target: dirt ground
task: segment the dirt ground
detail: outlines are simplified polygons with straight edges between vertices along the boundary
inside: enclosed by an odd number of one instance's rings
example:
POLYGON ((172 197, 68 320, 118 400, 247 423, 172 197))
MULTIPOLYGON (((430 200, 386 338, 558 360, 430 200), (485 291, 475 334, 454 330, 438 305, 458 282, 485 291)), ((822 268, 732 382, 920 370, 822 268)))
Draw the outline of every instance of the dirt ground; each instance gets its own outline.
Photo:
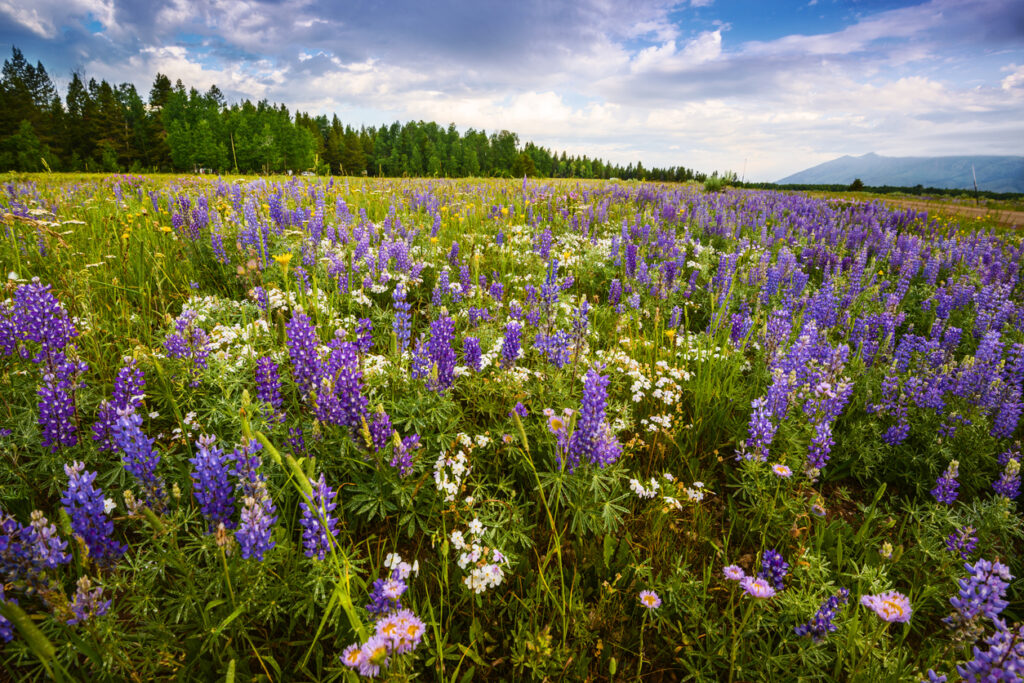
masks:
POLYGON ((884 203, 904 208, 911 208, 916 210, 940 213, 954 213, 960 215, 972 217, 992 217, 1001 226, 1024 228, 1024 211, 999 210, 937 202, 930 202, 905 199, 894 199, 884 198, 884 203))

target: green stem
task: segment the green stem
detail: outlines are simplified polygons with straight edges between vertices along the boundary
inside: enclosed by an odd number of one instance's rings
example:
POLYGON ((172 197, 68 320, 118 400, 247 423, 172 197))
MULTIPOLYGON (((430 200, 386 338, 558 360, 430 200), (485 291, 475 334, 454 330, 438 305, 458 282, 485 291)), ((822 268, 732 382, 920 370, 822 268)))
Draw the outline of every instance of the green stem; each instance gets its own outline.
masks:
POLYGON ((730 659, 729 682, 734 681, 737 655, 738 655, 739 644, 745 628, 755 609, 755 604, 748 604, 743 617, 738 628, 733 632, 730 655, 730 659))

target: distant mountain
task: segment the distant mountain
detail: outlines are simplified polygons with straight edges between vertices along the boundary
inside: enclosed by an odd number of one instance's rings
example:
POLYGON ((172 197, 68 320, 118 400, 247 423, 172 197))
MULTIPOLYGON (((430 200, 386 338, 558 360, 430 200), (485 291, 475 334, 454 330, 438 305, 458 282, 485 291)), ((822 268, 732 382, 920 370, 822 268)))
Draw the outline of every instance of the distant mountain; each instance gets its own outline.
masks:
POLYGON ((869 153, 861 156, 844 156, 804 170, 779 180, 777 184, 850 184, 858 177, 867 186, 899 186, 910 187, 921 185, 925 187, 959 189, 973 189, 972 163, 975 169, 979 189, 994 192, 1013 192, 1024 193, 1024 156, 1006 156, 887 157, 869 153))

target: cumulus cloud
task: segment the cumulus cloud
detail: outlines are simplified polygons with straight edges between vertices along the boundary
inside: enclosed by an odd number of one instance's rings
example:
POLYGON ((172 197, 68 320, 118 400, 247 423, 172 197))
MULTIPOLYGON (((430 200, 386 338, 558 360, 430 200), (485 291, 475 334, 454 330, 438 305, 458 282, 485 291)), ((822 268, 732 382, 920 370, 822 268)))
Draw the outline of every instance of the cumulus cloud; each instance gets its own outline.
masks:
POLYGON ((818 3, 813 11, 831 14, 836 31, 772 31, 772 38, 759 38, 758 16, 730 15, 728 5, 702 0, 647 0, 627 4, 610 0, 541 0, 460 2, 456 0, 336 3, 323 0, 167 0, 158 4, 110 0, 37 0, 30 4, 0 0, 0 29, 32 59, 41 58, 53 73, 81 67, 91 76, 131 82, 146 90, 157 71, 201 89, 216 83, 230 99, 266 98, 314 113, 340 112, 347 123, 376 125, 395 120, 421 119, 491 130, 506 128, 548 147, 648 165, 684 165, 706 170, 747 166, 747 178, 772 179, 844 153, 1009 153, 1006 141, 1023 139, 1024 59, 1024 4, 1016 0, 932 0, 885 11, 851 13, 830 3, 818 3))

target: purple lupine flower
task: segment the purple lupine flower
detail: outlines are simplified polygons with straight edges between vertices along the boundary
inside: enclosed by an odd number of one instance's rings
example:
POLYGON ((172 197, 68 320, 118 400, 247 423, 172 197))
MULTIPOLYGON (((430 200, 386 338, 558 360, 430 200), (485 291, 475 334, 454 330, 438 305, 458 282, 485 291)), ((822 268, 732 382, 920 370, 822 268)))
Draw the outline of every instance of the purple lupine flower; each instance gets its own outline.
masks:
POLYGON ((1019 681, 1024 675, 1024 625, 1017 624, 1010 628, 1000 628, 986 638, 984 644, 987 648, 983 650, 977 644, 973 646, 973 659, 962 665, 957 665, 957 670, 965 683, 986 683, 996 681, 1019 681))
POLYGON ((993 562, 980 558, 974 565, 965 562, 964 568, 969 572, 968 576, 958 581, 959 589, 958 595, 949 600, 956 612, 944 620, 952 625, 965 623, 982 616, 997 623, 1000 613, 1009 605, 1005 598, 1007 589, 1013 578, 1007 566, 997 561, 993 562))
POLYGON ((619 279, 613 279, 610 284, 609 291, 608 301, 610 305, 617 305, 621 301, 622 293, 622 285, 619 279))
POLYGON ((314 413, 320 421, 326 424, 348 427, 352 435, 356 435, 362 427, 368 401, 363 392, 363 383, 356 346, 349 342, 336 342, 318 380, 314 413))
POLYGON ((91 557, 102 566, 109 566, 126 551, 126 547, 112 538, 113 526, 105 511, 105 504, 102 491, 92 485, 98 473, 85 470, 85 465, 81 462, 76 462, 64 466, 64 470, 69 479, 69 483, 61 500, 62 506, 71 519, 72 531, 85 542, 91 557))
POLYGON ((609 378, 600 374, 595 368, 590 368, 584 378, 584 389, 579 420, 570 439, 566 466, 570 472, 574 471, 584 456, 593 464, 603 467, 616 461, 621 452, 621 446, 611 432, 605 418, 609 378))
POLYGON ((393 301, 394 315, 392 326, 393 331, 397 340, 399 350, 404 351, 409 345, 411 330, 411 317, 410 313, 411 305, 406 299, 406 292, 404 288, 400 286, 395 289, 392 297, 393 301))
POLYGON ((463 340, 463 349, 464 361, 466 365, 475 371, 479 372, 481 368, 482 353, 479 339, 475 337, 465 337, 463 340))
POLYGON ((271 499, 265 482, 260 480, 247 487, 247 494, 243 500, 243 509, 241 513, 241 521, 235 535, 240 547, 242 559, 253 557, 258 561, 262 561, 265 553, 275 546, 275 542, 271 540, 271 527, 278 518, 274 513, 276 509, 271 499))
POLYGON ((776 589, 780 591, 785 588, 784 579, 788 572, 789 565, 784 559, 782 555, 773 549, 768 549, 763 553, 761 567, 758 576, 772 583, 776 589))
POLYGON ((118 418, 118 412, 132 408, 138 408, 144 399, 145 377, 143 372, 137 365, 135 359, 126 359, 124 365, 119 369, 114 385, 113 393, 110 400, 101 402, 96 421, 93 426, 93 440, 99 442, 98 447, 100 451, 114 450, 116 446, 111 437, 114 424, 118 418))
POLYGON ((431 365, 430 374, 427 379, 427 388, 440 394, 444 393, 453 383, 456 355, 451 345, 454 333, 454 320, 448 316, 443 314, 430 324, 430 337, 426 348, 431 365))
POLYGON ((510 320, 506 323, 503 344, 501 352, 502 367, 513 367, 521 352, 521 337, 522 325, 518 322, 510 320))
POLYGON ((392 436, 393 432, 392 422, 388 414, 384 411, 382 407, 378 407, 373 416, 368 426, 369 433, 374 451, 378 452, 387 446, 392 436))
POLYGON ((281 386, 278 366, 271 356, 264 356, 257 359, 255 374, 257 398, 272 408, 268 418, 276 414, 281 422, 285 417, 282 409, 283 401, 281 395, 281 386))
POLYGON ((375 579, 370 594, 370 603, 366 605, 366 610, 372 614, 383 614, 402 609, 400 598, 407 589, 405 582, 396 576, 394 570, 390 579, 375 579))
POLYGON ((192 379, 191 386, 198 386, 197 371, 207 367, 206 359, 209 354, 209 338, 206 332, 196 324, 199 313, 185 308, 175 321, 175 331, 166 337, 164 347, 168 357, 173 358, 190 360, 189 375, 192 379))
POLYGON ((372 350, 373 344, 372 332, 373 328, 371 320, 367 318, 363 318, 358 320, 355 333, 357 338, 356 345, 360 353, 366 354, 372 350))
POLYGON ((390 466, 398 470, 400 477, 406 477, 412 470, 412 465, 413 451, 420 447, 420 437, 417 433, 395 442, 392 458, 390 466))
POLYGON ((81 374, 88 367, 83 363, 78 364, 65 360, 43 374, 43 383, 37 390, 39 414, 38 422, 42 433, 42 446, 55 451, 61 448, 77 445, 75 398, 74 390, 78 380, 74 375, 81 374))
MULTIPOLYGON (((42 285, 37 277, 31 283, 19 286, 14 295, 11 310, 11 323, 17 338, 24 342, 32 342, 40 348, 32 360, 36 365, 41 363, 52 368, 63 358, 64 351, 78 333, 74 325, 58 299, 50 291, 52 285, 42 285)), ((29 357, 29 349, 23 349, 23 357, 29 357)))
POLYGON ((571 361, 572 339, 566 331, 558 330, 549 336, 539 332, 535 337, 534 345, 545 357, 548 361, 557 367, 562 368, 571 361))
POLYGON ((935 488, 930 491, 931 495, 940 503, 949 505, 956 501, 958 494, 959 481, 957 481, 959 464, 957 460, 952 460, 943 474, 937 481, 935 488))
POLYGON ((57 533, 56 525, 51 524, 40 510, 35 510, 31 514, 29 541, 34 562, 41 567, 50 569, 69 562, 71 558, 66 552, 67 544, 57 533))
POLYGON ((1011 500, 1015 499, 1019 495, 1021 480, 1020 472, 1021 468, 1020 461, 1016 459, 1010 458, 1006 464, 1003 472, 998 480, 993 483, 993 488, 997 494, 1011 500))
POLYGON ((319 372, 319 365, 317 349, 318 345, 315 327, 311 323, 309 318, 304 312, 296 312, 287 324, 286 329, 288 340, 289 355, 292 365, 292 375, 299 388, 301 394, 305 395, 314 389, 314 385, 319 372))
POLYGON ((978 541, 974 527, 970 526, 966 526, 958 529, 949 535, 946 541, 946 549, 959 559, 966 559, 972 554, 978 541))
MULTIPOLYGON (((6 618, 0 615, 0 642, 6 643, 11 641, 14 636, 12 625, 6 618)), ((18 603, 15 599, 6 597, 3 584, 0 582, 0 601, 7 602, 18 603)))
POLYGON ((47 582, 41 575, 45 570, 54 568, 70 561, 70 557, 64 552, 68 544, 57 535, 55 526, 49 524, 45 517, 37 510, 32 513, 32 523, 28 526, 23 526, 11 515, 0 512, 0 574, 9 582, 26 582, 26 592, 32 592, 47 582))
POLYGON ((768 449, 774 437, 776 430, 776 426, 772 420, 772 412, 769 408, 767 398, 759 397, 751 402, 752 410, 748 428, 750 436, 746 450, 742 451, 741 457, 749 459, 755 459, 762 462, 766 461, 768 457, 768 449))
POLYGON ((223 449, 215 446, 215 438, 211 435, 204 435, 197 440, 197 453, 190 461, 194 469, 191 475, 193 483, 193 491, 208 525, 208 533, 213 533, 219 524, 223 524, 227 529, 234 529, 235 525, 231 518, 234 512, 234 488, 229 480, 229 456, 225 455, 223 449))
POLYGON ((160 461, 160 456, 153 448, 154 439, 146 437, 141 428, 143 418, 135 412, 133 407, 120 414, 114 425, 112 436, 114 442, 122 452, 124 467, 143 488, 147 502, 152 507, 160 507, 164 498, 164 489, 162 480, 156 475, 156 469, 160 461))
POLYGON ((67 621, 67 625, 76 625, 106 614, 111 604, 110 600, 102 601, 103 591, 102 587, 93 588, 91 581, 88 576, 83 576, 78 579, 76 592, 70 607, 73 614, 67 621))
POLYGON ((251 440, 248 444, 244 444, 236 448, 232 455, 234 462, 234 475, 238 481, 237 486, 244 505, 241 515, 241 521, 235 534, 240 546, 243 559, 254 557, 261 562, 265 553, 276 545, 271 539, 271 527, 277 519, 275 506, 271 498, 263 476, 259 471, 261 461, 258 453, 263 448, 257 440, 251 440))
POLYGON ((519 415, 519 417, 524 419, 528 417, 528 410, 525 405, 521 402, 517 402, 513 408, 514 409, 508 413, 510 418, 515 414, 519 415))
POLYGON ((845 588, 840 588, 838 592, 825 601, 810 621, 795 627, 795 634, 799 636, 810 636, 814 642, 819 642, 825 638, 828 633, 836 631, 837 627, 833 622, 841 606, 848 602, 849 591, 845 588))
POLYGON ((303 492, 304 500, 298 504, 302 512, 301 524, 303 528, 303 544, 306 557, 316 557, 322 561, 325 557, 326 553, 330 548, 330 537, 338 537, 338 519, 330 514, 337 508, 336 498, 337 492, 325 484, 325 475, 321 473, 319 479, 312 482, 312 498, 307 498, 303 492))

